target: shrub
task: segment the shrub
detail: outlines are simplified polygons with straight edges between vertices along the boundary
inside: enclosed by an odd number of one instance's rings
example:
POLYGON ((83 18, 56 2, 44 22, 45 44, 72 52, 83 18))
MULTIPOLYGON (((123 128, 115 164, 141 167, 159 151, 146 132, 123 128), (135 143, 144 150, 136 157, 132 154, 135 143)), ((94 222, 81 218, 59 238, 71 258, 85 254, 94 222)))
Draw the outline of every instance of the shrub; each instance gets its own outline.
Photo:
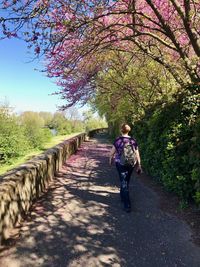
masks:
POLYGON ((1 107, 0 110, 0 162, 2 163, 9 162, 14 158, 16 158, 20 156, 25 155, 29 148, 30 148, 27 140, 25 136, 25 130, 19 123, 16 117, 10 113, 8 108, 6 107, 1 107))
POLYGON ((159 106, 157 105, 147 112, 143 119, 134 124, 134 134, 140 145, 143 164, 148 173, 153 176, 166 187, 169 191, 173 191, 183 199, 187 200, 191 198, 195 200, 197 204, 200 204, 200 130, 199 107, 199 97, 198 90, 192 88, 188 92, 178 97, 176 102, 170 103, 164 106, 159 106))
POLYGON ((38 113, 34 112, 24 112, 21 116, 21 122, 23 126, 24 126, 26 139, 28 140, 29 144, 32 148, 42 148, 45 142, 49 141, 52 135, 49 129, 45 128, 44 127, 44 122, 43 118, 40 117, 38 113))

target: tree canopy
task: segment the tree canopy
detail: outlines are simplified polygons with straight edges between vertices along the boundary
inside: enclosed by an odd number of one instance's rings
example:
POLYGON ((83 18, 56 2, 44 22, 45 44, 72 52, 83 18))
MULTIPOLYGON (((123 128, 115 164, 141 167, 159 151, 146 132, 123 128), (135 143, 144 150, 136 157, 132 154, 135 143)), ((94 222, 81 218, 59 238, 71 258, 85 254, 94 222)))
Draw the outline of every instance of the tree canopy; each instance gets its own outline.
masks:
POLYGON ((16 37, 25 39, 34 50, 36 55, 44 53, 46 57, 46 70, 49 76, 58 78, 58 84, 61 88, 59 92, 67 102, 67 106, 80 102, 85 103, 95 91, 94 79, 98 72, 109 67, 107 56, 110 51, 122 51, 132 56, 132 62, 139 57, 147 56, 163 66, 173 77, 182 88, 200 81, 200 34, 199 30, 200 26, 200 2, 196 0, 125 0, 113 1, 85 0, 81 1, 73 0, 29 0, 25 1, 3 0, 0 5, 3 11, 0 20, 2 37, 16 37))

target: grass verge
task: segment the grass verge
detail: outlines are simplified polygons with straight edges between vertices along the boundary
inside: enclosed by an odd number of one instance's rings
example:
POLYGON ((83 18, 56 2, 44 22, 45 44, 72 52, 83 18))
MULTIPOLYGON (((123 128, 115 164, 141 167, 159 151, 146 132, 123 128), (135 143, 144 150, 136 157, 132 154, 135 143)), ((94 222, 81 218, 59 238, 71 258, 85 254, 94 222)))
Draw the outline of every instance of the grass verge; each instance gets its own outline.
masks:
POLYGON ((29 153, 22 157, 15 159, 10 163, 0 165, 0 175, 2 175, 8 171, 20 165, 34 157, 40 154, 46 150, 58 144, 79 134, 81 133, 72 133, 74 134, 64 135, 60 135, 52 137, 51 141, 47 143, 40 149, 31 150, 29 153))

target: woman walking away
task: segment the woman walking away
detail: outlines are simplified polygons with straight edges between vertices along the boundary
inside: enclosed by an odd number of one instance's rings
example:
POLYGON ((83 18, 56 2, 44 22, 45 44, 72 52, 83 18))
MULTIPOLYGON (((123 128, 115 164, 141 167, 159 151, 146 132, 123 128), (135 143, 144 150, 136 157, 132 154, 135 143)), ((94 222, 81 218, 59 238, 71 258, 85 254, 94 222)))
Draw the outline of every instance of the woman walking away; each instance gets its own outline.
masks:
POLYGON ((120 194, 121 200, 124 204, 124 209, 127 213, 131 211, 131 205, 129 195, 129 184, 132 172, 135 166, 138 174, 142 172, 140 156, 138 146, 136 140, 130 136, 129 137, 129 133, 131 130, 130 126, 127 124, 123 124, 121 128, 121 131, 122 135, 116 138, 113 144, 111 151, 109 161, 110 166, 112 163, 113 158, 115 158, 115 162, 117 170, 119 175, 120 181, 120 194))

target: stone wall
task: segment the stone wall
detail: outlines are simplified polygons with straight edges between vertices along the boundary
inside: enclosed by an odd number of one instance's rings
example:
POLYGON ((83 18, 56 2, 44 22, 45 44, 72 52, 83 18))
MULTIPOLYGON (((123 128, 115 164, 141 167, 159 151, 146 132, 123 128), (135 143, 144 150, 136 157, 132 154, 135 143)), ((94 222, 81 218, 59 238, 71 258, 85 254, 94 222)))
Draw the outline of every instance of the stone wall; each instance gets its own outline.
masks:
POLYGON ((96 134, 101 133, 108 133, 108 128, 98 128, 100 129, 95 129, 90 131, 88 134, 89 137, 91 138, 95 136, 96 134))
POLYGON ((17 168, 10 171, 5 175, 0 177, 0 242, 8 238, 9 236, 9 230, 13 228, 27 213, 34 200, 41 196, 47 188, 50 181, 54 179, 55 175, 69 156, 76 152, 81 143, 85 140, 85 134, 81 134, 63 142, 52 148, 47 150, 42 154, 36 157, 17 168))

